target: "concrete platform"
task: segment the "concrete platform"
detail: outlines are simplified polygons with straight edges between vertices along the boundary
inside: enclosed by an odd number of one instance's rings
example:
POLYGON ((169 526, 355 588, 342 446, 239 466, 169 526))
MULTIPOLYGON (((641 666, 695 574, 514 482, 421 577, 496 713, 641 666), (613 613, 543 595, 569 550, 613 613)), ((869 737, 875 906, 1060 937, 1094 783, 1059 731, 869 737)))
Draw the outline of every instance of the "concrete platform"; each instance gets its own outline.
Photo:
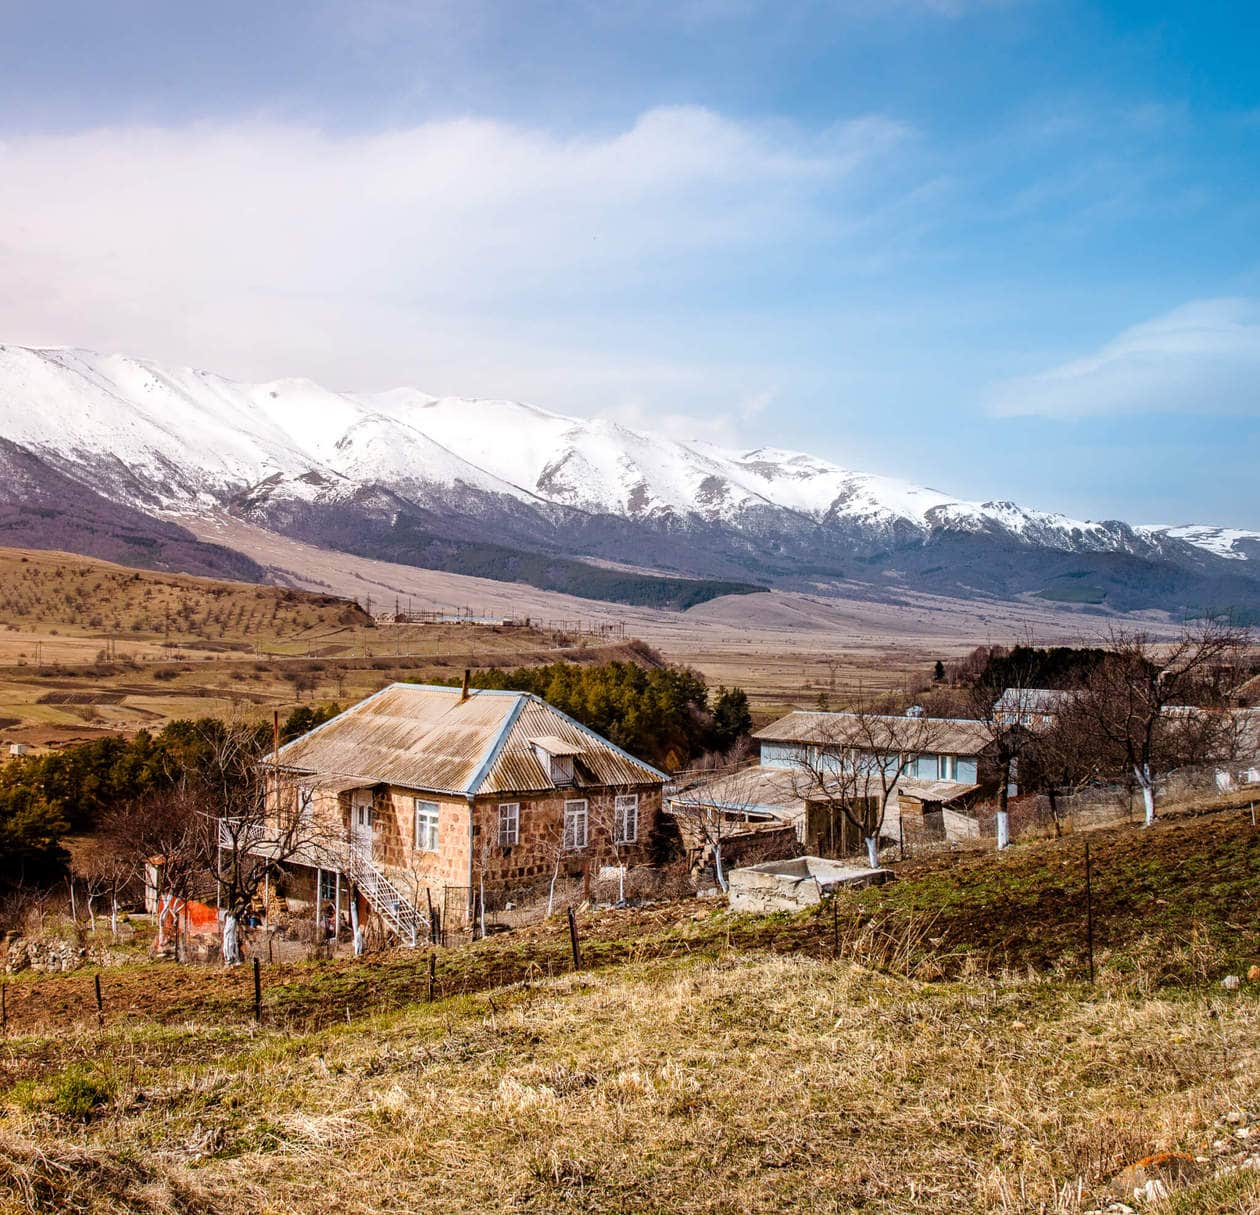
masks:
POLYGON ((815 856, 805 856, 788 860, 768 862, 754 866, 734 869, 728 875, 728 897, 731 910, 758 913, 780 911, 796 911, 818 903, 841 887, 859 887, 881 884, 896 877, 889 869, 851 865, 815 856))

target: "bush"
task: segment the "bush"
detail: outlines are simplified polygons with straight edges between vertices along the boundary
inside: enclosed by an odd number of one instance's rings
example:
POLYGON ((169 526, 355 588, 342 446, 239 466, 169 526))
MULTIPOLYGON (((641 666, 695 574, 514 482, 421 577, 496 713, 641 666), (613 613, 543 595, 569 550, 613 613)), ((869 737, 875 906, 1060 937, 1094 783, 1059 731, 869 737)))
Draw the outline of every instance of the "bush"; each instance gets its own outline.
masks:
POLYGON ((74 1064, 45 1083, 25 1082, 16 1086, 12 1091, 11 1099, 29 1109, 50 1112, 75 1121, 88 1121, 113 1100, 116 1090, 114 1080, 82 1064, 74 1064))

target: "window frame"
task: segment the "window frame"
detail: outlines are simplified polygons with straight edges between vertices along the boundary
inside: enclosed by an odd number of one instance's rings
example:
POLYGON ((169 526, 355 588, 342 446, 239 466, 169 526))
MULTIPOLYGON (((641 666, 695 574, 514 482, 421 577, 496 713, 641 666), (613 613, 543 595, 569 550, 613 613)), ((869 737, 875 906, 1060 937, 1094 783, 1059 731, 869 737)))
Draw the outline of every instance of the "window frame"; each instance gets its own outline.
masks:
POLYGON ((614 799, 613 832, 613 844, 634 844, 638 842, 639 817, 640 801, 638 793, 616 794, 614 799), (627 830, 628 825, 632 825, 632 830, 627 830), (629 814, 624 813, 628 809, 629 814))
POLYGON ((440 803, 429 799, 413 798, 413 851, 437 854, 440 848, 440 803), (426 829, 422 832, 422 820, 426 829))
POLYGON ((589 799, 565 799, 563 806, 562 850, 566 852, 576 852, 584 850, 589 846, 589 799), (570 829, 571 812, 575 821, 580 815, 581 829, 581 841, 577 843, 577 832, 570 829), (581 806, 580 811, 570 809, 581 806))
POLYGON ((937 780, 944 780, 957 781, 957 755, 938 753, 937 758, 937 780))
POLYGON ((498 803, 498 843, 500 847, 511 847, 520 844, 520 802, 498 803), (509 838, 505 838, 505 827, 508 828, 507 834, 509 838))

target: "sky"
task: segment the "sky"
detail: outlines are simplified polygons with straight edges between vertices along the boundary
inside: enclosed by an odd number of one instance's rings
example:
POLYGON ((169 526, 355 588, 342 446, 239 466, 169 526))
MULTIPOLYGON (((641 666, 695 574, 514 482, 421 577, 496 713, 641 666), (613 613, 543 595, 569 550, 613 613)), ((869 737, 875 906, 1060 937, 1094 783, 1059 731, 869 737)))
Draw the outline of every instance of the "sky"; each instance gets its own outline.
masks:
POLYGON ((747 448, 768 445, 810 451, 850 468, 899 476, 972 499, 1006 499, 1079 517, 1260 526, 1260 4, 1081 3, 1076 0, 568 0, 265 1, 170 4, 168 0, 0 0, 0 342, 113 350, 254 380, 303 375, 337 389, 372 391, 408 384, 431 393, 521 399, 556 410, 747 448))

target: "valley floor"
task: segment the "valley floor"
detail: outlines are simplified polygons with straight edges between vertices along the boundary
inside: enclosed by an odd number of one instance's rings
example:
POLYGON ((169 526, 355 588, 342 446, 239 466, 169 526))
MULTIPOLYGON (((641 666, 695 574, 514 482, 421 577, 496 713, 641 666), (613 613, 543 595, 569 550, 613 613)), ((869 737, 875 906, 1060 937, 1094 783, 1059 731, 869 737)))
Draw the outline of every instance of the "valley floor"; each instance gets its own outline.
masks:
MULTIPOLYGON (((891 691, 921 685, 936 660, 960 656, 981 643, 1011 644, 1033 638, 1045 645, 1096 639, 1106 631, 1110 617, 1037 600, 1016 603, 954 599, 905 591, 895 603, 874 601, 869 591, 855 585, 847 594, 782 592, 720 598, 683 612, 670 612, 585 600, 510 584, 353 556, 304 544, 227 517, 179 520, 201 538, 239 550, 294 586, 392 605, 396 599, 427 611, 471 607, 477 615, 602 620, 624 627, 626 635, 643 639, 673 661, 694 665, 711 683, 743 686, 757 705, 776 708, 796 704, 811 706, 820 694, 891 691)), ((1143 623, 1156 630, 1168 627, 1161 616, 1143 623)))

